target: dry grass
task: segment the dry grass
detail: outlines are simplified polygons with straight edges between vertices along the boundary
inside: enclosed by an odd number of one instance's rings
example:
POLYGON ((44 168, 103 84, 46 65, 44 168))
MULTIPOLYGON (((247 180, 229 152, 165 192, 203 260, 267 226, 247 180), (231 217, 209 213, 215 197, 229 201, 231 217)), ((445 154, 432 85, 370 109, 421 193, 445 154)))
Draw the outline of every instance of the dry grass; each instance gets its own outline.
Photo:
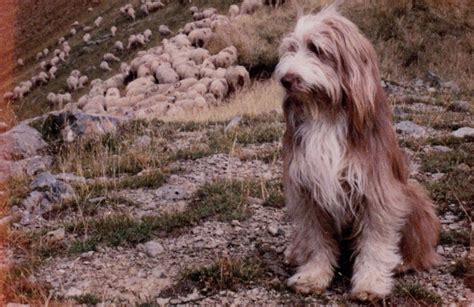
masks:
POLYGON ((196 114, 188 114, 177 117, 169 117, 162 119, 166 121, 174 121, 181 122, 185 121, 202 122, 207 122, 226 121, 231 119, 236 116, 248 115, 253 116, 275 110, 280 113, 283 94, 282 90, 276 81, 272 80, 268 80, 266 81, 257 81, 248 89, 234 96, 230 97, 226 103, 210 110, 196 114))

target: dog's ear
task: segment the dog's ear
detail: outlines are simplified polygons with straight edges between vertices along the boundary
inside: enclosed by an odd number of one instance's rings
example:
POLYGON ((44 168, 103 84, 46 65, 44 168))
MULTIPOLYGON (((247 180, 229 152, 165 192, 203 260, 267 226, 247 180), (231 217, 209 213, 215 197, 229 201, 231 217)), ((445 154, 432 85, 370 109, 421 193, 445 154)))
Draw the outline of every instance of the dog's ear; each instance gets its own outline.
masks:
MULTIPOLYGON (((337 29, 336 44, 339 52, 338 67, 338 72, 343 92, 343 104, 347 109, 349 116, 351 132, 361 135, 373 126, 376 109, 376 102, 378 90, 380 86, 380 78, 378 70, 377 59, 375 51, 367 39, 363 37, 358 30, 348 29, 344 27, 337 29)), ((337 26, 337 22, 334 26, 337 26)))

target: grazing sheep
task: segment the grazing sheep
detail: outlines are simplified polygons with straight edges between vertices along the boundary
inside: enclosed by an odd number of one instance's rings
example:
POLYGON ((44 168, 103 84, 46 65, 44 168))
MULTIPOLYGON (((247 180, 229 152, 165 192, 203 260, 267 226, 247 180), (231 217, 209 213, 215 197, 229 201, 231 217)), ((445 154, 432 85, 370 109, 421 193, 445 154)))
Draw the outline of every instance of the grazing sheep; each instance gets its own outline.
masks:
POLYGON ((88 77, 85 75, 83 75, 79 77, 79 81, 78 88, 84 88, 85 85, 88 81, 88 77))
POLYGON ((56 94, 51 92, 47 95, 47 101, 51 103, 50 104, 54 105, 55 103, 56 105, 57 99, 56 94))
POLYGON ((112 37, 115 37, 117 31, 117 27, 116 26, 112 26, 110 30, 112 37))
POLYGON ((198 83, 198 80, 195 78, 187 78, 177 82, 174 84, 175 90, 181 92, 185 92, 193 86, 198 83))
POLYGON ((64 37, 60 37, 58 40, 58 45, 61 45, 65 40, 65 38, 64 37))
POLYGON ((130 48, 139 44, 141 45, 145 45, 145 38, 143 34, 139 34, 135 35, 131 34, 128 41, 127 49, 131 49, 130 48))
POLYGON ((203 96, 207 93, 208 90, 207 86, 201 83, 197 83, 189 88, 189 91, 194 91, 200 95, 203 96))
POLYGON ((188 24, 187 22, 182 30, 183 33, 187 35, 192 31, 196 29, 197 27, 196 22, 189 22, 188 24))
POLYGON ((244 66, 232 66, 227 69, 224 78, 226 79, 229 86, 229 90, 231 91, 235 91, 241 88, 249 86, 250 82, 250 78, 249 73, 244 66))
POLYGON ((83 36, 83 40, 86 44, 87 43, 90 41, 91 37, 92 36, 88 33, 87 33, 83 36))
POLYGON ((264 4, 269 6, 273 8, 277 8, 286 2, 284 1, 286 0, 264 0, 264 4))
POLYGON ((99 28, 103 20, 103 17, 99 16, 94 22, 95 26, 98 28, 99 28))
POLYGON ((116 41, 114 44, 114 48, 117 50, 123 50, 124 48, 123 43, 120 41, 116 41))
POLYGON ((112 71, 112 70, 109 65, 108 62, 104 61, 103 60, 100 64, 99 68, 100 66, 100 70, 101 69, 105 71, 112 71))
POLYGON ((93 30, 94 28, 91 26, 84 26, 83 29, 84 32, 89 32, 93 30))
POLYGON ((162 36, 167 36, 171 34, 172 32, 169 28, 168 26, 164 25, 160 25, 158 31, 162 36))
POLYGON ((130 67, 127 63, 123 62, 120 65, 120 70, 122 74, 127 75, 130 73, 130 67))
POLYGON ((40 65, 39 65, 42 70, 46 70, 48 63, 45 61, 40 62, 40 65))
POLYGON ((73 27, 77 27, 81 25, 80 24, 78 21, 75 21, 72 25, 73 27))
POLYGON ((231 5, 229 9, 228 14, 231 19, 233 19, 239 15, 240 9, 238 5, 232 4, 234 5, 231 5))
POLYGON ((53 51, 53 55, 56 56, 60 56, 58 55, 62 52, 61 51, 60 49, 56 49, 53 51))
POLYGON ((138 68, 137 73, 137 77, 140 78, 146 77, 152 75, 151 70, 145 65, 140 65, 138 68))
POLYGON ((191 46, 191 43, 187 35, 183 34, 179 34, 174 37, 170 39, 170 42, 179 49, 191 46))
POLYGON ((77 34, 77 30, 74 28, 73 28, 70 30, 70 34, 73 36, 75 36, 77 34))
POLYGON ((241 14, 245 14, 252 15, 256 11, 263 6, 263 4, 261 0, 244 0, 241 5, 240 12, 241 14))
POLYGON ((52 58, 50 62, 50 65, 53 66, 57 66, 60 62, 60 58, 56 56, 52 58))
POLYGON ((77 77, 71 75, 71 76, 68 77, 66 81, 68 86, 69 90, 74 91, 76 91, 78 87, 79 83, 79 81, 77 77))
POLYGON ((103 55, 103 60, 106 61, 113 61, 120 62, 120 59, 113 54, 111 53, 107 53, 103 55))
POLYGON ((175 83, 179 80, 179 76, 178 75, 170 66, 166 65, 160 65, 155 71, 155 76, 159 84, 175 83))
POLYGON ((64 62, 66 61, 66 54, 64 52, 60 52, 59 56, 58 56, 61 61, 64 62))
POLYGON ((59 105, 60 108, 67 103, 73 102, 72 101, 72 97, 70 93, 66 93, 64 94, 56 94, 56 96, 55 103, 59 105))
POLYGON ((70 53, 71 49, 70 45, 69 44, 65 44, 63 47, 63 52, 65 53, 66 57, 68 57, 70 53))
POLYGON ((23 59, 19 58, 17 61, 17 64, 20 66, 24 66, 24 62, 23 59))
POLYGON ((190 32, 188 35, 189 40, 193 46, 198 47, 205 47, 212 37, 212 30, 208 28, 202 28, 200 29, 196 29, 190 32))
POLYGON ((229 88, 226 80, 222 78, 223 79, 217 79, 213 81, 210 85, 209 90, 210 93, 214 95, 217 100, 221 100, 227 96, 229 88))
POLYGON ((194 61, 197 64, 201 64, 207 59, 210 57, 210 53, 208 50, 201 48, 195 48, 197 49, 190 50, 188 55, 190 60, 194 61))
POLYGON ((133 7, 127 10, 127 15, 131 18, 133 19, 131 20, 135 21, 136 17, 136 14, 134 9, 133 7))
POLYGON ((152 34, 152 31, 150 29, 146 29, 143 33, 144 38, 145 42, 149 42, 151 38, 152 34))
POLYGON ((36 56, 36 60, 38 61, 39 60, 43 57, 43 53, 42 52, 38 52, 36 56))
POLYGON ((87 103, 83 106, 82 111, 89 114, 101 114, 105 113, 105 109, 106 101, 104 96, 95 96, 87 101, 87 103))
POLYGON ((47 48, 43 49, 43 53, 45 57, 46 56, 49 54, 49 50, 50 49, 47 48))
POLYGON ((48 72, 49 72, 50 79, 53 80, 56 78, 56 74, 57 70, 58 70, 56 66, 52 66, 49 70, 48 72))
POLYGON ((213 94, 209 93, 208 93, 204 95, 204 97, 206 101, 209 106, 216 106, 218 101, 217 100, 213 94))
POLYGON ((15 98, 15 94, 12 92, 5 92, 3 95, 3 99, 6 101, 14 100, 15 98))
POLYGON ((193 14, 193 18, 195 21, 204 19, 204 14, 201 12, 196 12, 193 14))
POLYGON ((46 84, 48 82, 49 78, 48 74, 46 72, 42 71, 37 75, 37 81, 42 82, 40 83, 46 84))
POLYGON ((210 18, 215 14, 217 14, 217 9, 213 8, 208 8, 204 10, 203 11, 202 13, 204 18, 202 19, 206 18, 210 18))
POLYGON ((229 46, 220 51, 217 55, 214 56, 214 63, 217 67, 221 67, 226 68, 236 63, 238 59, 238 55, 237 50, 234 46, 229 46))
POLYGON ((75 76, 73 77, 79 78, 81 76, 81 72, 79 70, 75 69, 76 70, 71 71, 70 76, 75 76))
POLYGON ((195 6, 193 6, 189 8, 189 10, 191 13, 192 14, 199 12, 199 9, 195 6))
POLYGON ((192 62, 187 62, 176 66, 175 69, 176 72, 180 78, 180 79, 193 78, 199 78, 199 68, 192 62))

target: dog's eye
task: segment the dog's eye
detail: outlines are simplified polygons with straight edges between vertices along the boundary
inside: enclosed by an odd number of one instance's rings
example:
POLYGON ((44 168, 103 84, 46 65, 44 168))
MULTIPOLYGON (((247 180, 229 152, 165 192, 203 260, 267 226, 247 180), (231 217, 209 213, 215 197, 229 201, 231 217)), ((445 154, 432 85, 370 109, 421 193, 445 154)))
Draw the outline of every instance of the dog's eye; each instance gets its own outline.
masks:
POLYGON ((309 50, 313 53, 318 57, 320 57, 322 53, 320 49, 321 48, 319 48, 314 44, 312 42, 308 42, 307 45, 308 50, 309 50))

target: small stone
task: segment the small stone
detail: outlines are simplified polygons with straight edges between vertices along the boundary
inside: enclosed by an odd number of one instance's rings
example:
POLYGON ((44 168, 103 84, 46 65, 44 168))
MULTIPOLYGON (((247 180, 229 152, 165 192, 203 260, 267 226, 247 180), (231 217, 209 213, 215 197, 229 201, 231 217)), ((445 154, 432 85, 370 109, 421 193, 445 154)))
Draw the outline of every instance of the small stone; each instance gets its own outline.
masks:
POLYGON ((159 242, 154 241, 150 241, 144 244, 145 253, 150 257, 155 257, 163 253, 164 252, 164 248, 163 247, 159 242))
POLYGON ((81 296, 83 292, 80 290, 74 287, 73 287, 69 289, 68 289, 65 294, 65 297, 76 297, 81 296))
POLYGON ((444 254, 444 250, 443 246, 439 245, 436 250, 438 254, 442 255, 444 254))
POLYGON ((426 133, 426 127, 421 126, 411 121, 404 121, 400 122, 395 125, 396 131, 405 135, 411 136, 417 138, 422 137, 427 134, 426 133))
POLYGON ((277 226, 271 225, 269 225, 267 229, 268 231, 271 235, 276 236, 279 234, 279 230, 277 226))
POLYGON ((64 228, 59 228, 59 229, 52 231, 48 232, 46 235, 47 240, 52 243, 58 242, 64 240, 65 238, 65 232, 64 228))
POLYGON ((445 175, 444 173, 433 173, 431 176, 433 181, 438 181, 442 179, 445 175))
POLYGON ((471 107, 471 104, 467 101, 455 101, 447 107, 448 112, 449 111, 460 112, 469 112, 471 107))
POLYGON ((461 138, 468 136, 474 136, 474 128, 468 127, 462 127, 451 133, 452 135, 456 137, 461 138))

